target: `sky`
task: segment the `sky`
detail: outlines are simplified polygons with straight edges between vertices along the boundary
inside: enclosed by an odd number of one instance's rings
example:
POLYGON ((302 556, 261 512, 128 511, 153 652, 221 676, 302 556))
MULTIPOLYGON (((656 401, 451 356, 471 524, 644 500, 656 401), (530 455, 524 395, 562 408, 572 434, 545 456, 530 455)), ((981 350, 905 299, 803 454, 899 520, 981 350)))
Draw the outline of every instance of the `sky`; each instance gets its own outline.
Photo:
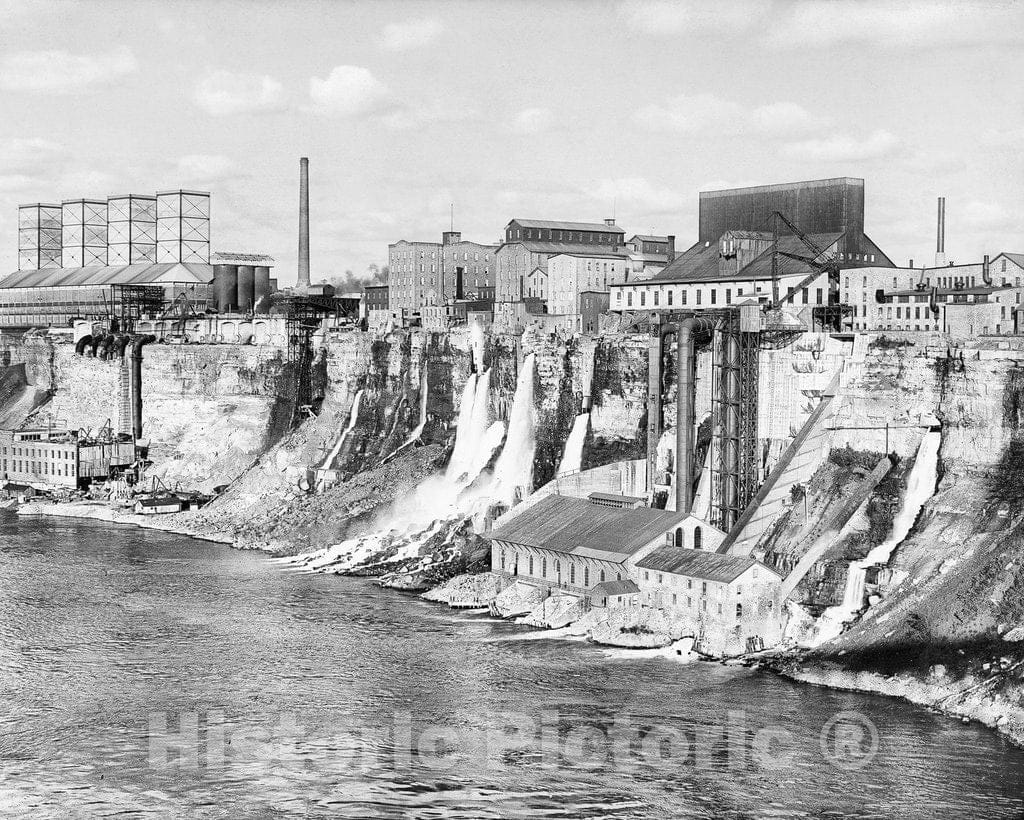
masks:
POLYGON ((258 1, 38 3, 0 0, 0 271, 16 270, 18 204, 188 187, 212 191, 212 250, 272 254, 281 285, 295 282, 299 156, 310 157, 312 281, 387 264, 387 245, 400 239, 440 241, 454 203, 454 227, 475 242, 497 241, 510 218, 598 221, 613 216, 630 233, 675 234, 681 248, 696 240, 698 191, 844 175, 866 179, 866 233, 897 263, 933 261, 937 196, 947 196, 947 258, 961 263, 1004 251, 1024 250, 1024 2, 785 1, 781 2, 380 2, 258 1))

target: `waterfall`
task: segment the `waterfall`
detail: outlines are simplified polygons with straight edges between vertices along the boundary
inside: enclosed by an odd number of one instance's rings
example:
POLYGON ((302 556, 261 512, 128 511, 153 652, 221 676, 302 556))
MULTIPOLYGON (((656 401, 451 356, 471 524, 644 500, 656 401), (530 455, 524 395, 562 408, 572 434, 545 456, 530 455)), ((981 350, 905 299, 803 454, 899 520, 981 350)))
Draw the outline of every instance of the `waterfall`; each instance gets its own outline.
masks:
POLYGON ((415 558, 427 551, 449 544, 461 527, 471 521, 477 528, 496 500, 509 506, 515 502, 517 494, 525 495, 531 488, 534 447, 534 357, 531 353, 525 360, 518 378, 506 436, 505 425, 500 421, 490 422, 490 370, 471 376, 463 389, 452 456, 446 471, 427 478, 384 510, 367 533, 287 560, 290 564, 320 572, 340 572, 378 560, 396 562, 415 558), (485 474, 486 466, 504 441, 493 475, 485 474))
POLYGON ((494 497, 511 507, 517 500, 517 494, 523 498, 531 490, 535 443, 534 376, 535 356, 532 352, 525 359, 519 373, 512 406, 509 416, 506 440, 495 468, 494 497))
POLYGON ((463 470, 469 452, 469 436, 466 434, 471 426, 474 409, 474 405, 478 375, 470 374, 463 388, 460 401, 456 427, 456 437, 452 454, 448 465, 447 474, 452 477, 456 476, 463 470))
POLYGON ((584 445, 589 425, 590 417, 589 413, 583 413, 575 417, 574 423, 566 442, 557 475, 562 475, 579 472, 581 468, 584 445))
POLYGON ((852 619, 863 606, 867 570, 871 567, 887 563, 892 553, 907 537, 926 502, 935 493, 938 470, 938 455, 941 442, 941 432, 932 430, 923 437, 908 478, 907 490, 899 511, 894 519, 891 533, 884 541, 870 550, 866 557, 849 565, 842 604, 825 610, 819 621, 819 642, 831 639, 840 633, 844 624, 852 619))
POLYGON ((483 328, 475 322, 470 325, 470 334, 472 365, 474 371, 480 373, 484 368, 484 358, 485 340, 483 328))
POLYGON ((360 388, 355 397, 350 411, 348 423, 332 449, 319 468, 325 471, 331 467, 338 455, 346 439, 354 427, 357 421, 359 409, 364 390, 360 388))
POLYGON ((407 440, 402 446, 398 448, 400 450, 411 445, 420 438, 426 425, 427 417, 428 391, 428 371, 425 359, 422 363, 422 372, 420 390, 420 404, 418 425, 412 432, 407 440))

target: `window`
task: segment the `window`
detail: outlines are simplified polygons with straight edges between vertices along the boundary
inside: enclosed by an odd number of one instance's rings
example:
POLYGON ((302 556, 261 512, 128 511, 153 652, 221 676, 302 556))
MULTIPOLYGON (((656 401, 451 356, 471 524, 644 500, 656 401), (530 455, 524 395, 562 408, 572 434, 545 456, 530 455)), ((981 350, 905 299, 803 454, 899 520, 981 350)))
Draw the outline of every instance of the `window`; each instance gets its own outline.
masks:
POLYGON ((717 289, 713 288, 710 291, 710 304, 717 304, 717 289))
POLYGON ((805 287, 801 291, 802 299, 802 304, 807 305, 809 302, 809 288, 805 287))
POLYGON ((657 580, 659 584, 663 584, 663 576, 660 572, 657 577, 657 580))
POLYGON ((667 303, 670 307, 673 303, 673 293, 672 291, 668 291, 667 296, 667 303))
POLYGON ((681 304, 685 305, 686 303, 687 305, 687 291, 684 289, 681 293, 681 304))
POLYGON ((731 288, 727 288, 725 292, 725 304, 731 304, 732 293, 731 288))
POLYGON ((692 590, 693 586, 693 580, 691 579, 687 579, 687 588, 688 590, 692 590))
POLYGON ((696 289, 696 304, 700 305, 702 300, 702 293, 700 289, 696 289))
POLYGON ((575 584, 576 576, 575 567, 575 563, 570 563, 569 571, 570 583, 575 584))
POLYGON ((556 560, 554 563, 554 568, 556 576, 560 581, 560 561, 556 560))
POLYGON ((702 595, 706 595, 707 593, 707 582, 703 580, 702 585, 702 595))
POLYGON ((673 605, 677 605, 677 595, 673 593, 672 598, 672 603, 673 605))
POLYGON ((546 557, 542 558, 541 571, 541 577, 547 578, 547 561, 546 557))
POLYGON ((599 575, 600 581, 602 584, 605 580, 605 571, 602 569, 599 575))
POLYGON ((653 303, 655 306, 659 305, 659 293, 660 292, 656 291, 653 294, 653 303))
POLYGON ((743 613, 743 608, 741 603, 736 603, 736 618, 741 620, 743 613))
POLYGON ((742 592, 742 585, 737 585, 736 590, 736 594, 741 596, 742 592))
POLYGON ((644 306, 645 304, 645 291, 641 291, 640 294, 640 306, 644 306))
POLYGON ((506 565, 506 558, 504 549, 502 549, 500 553, 500 566, 503 571, 506 565))
POLYGON ((646 571, 644 573, 644 579, 645 581, 649 581, 649 573, 650 572, 646 571))
POLYGON ((528 560, 528 573, 533 576, 534 568, 534 561, 533 556, 530 556, 528 560))
POLYGON ((584 567, 584 587, 589 588, 590 586, 590 580, 589 567, 584 567))
POLYGON ((700 526, 696 526, 694 530, 693 537, 693 548, 698 550, 702 548, 702 530, 700 526))

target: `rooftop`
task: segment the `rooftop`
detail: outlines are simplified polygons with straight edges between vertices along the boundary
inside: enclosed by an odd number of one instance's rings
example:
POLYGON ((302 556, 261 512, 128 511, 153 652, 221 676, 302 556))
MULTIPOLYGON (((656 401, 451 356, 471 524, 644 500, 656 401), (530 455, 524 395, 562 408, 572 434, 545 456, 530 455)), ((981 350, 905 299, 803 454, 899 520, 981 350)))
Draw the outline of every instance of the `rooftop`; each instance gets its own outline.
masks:
POLYGON ((629 579, 623 580, 606 581, 596 585, 592 588, 591 592, 607 596, 612 596, 638 593, 639 589, 635 582, 629 579))
POLYGON ((501 527, 486 534, 488 538, 557 552, 621 562, 660 537, 677 523, 685 519, 687 515, 648 508, 626 509, 597 505, 583 499, 551 495, 518 515, 501 527))
POLYGON ((272 263, 275 261, 273 257, 265 254, 249 254, 225 252, 214 252, 210 257, 211 264, 216 264, 220 262, 228 263, 235 262, 251 262, 272 263))
MULTIPOLYGON (((680 283, 701 282, 767 280, 771 278, 771 250, 767 249, 739 271, 721 273, 719 263, 719 244, 715 242, 698 242, 677 257, 662 270, 646 281, 654 283, 680 283)), ((780 257, 778 263, 780 276, 807 275, 814 271, 808 264, 788 257, 780 257)), ((797 237, 784 235, 779 237, 779 250, 800 255, 809 255, 809 250, 797 237)), ((810 238, 819 248, 828 249, 842 237, 843 233, 812 234, 810 238)), ((729 232, 735 235, 741 232, 729 232)))
POLYGON ((625 232, 622 228, 614 225, 607 225, 603 223, 593 223, 562 221, 554 221, 513 218, 507 225, 517 224, 524 228, 533 228, 592 232, 615 233, 624 234, 625 232))
POLYGON ((629 241, 637 240, 649 242, 668 243, 668 236, 644 235, 637 234, 631 237, 629 241))
POLYGON ((682 548, 670 545, 666 545, 656 549, 636 563, 640 568, 724 583, 730 583, 750 568, 756 566, 772 574, 777 578, 781 578, 780 574, 773 569, 749 557, 725 555, 714 552, 682 548))
POLYGON ((209 264, 191 263, 143 263, 124 266, 101 266, 74 268, 51 268, 17 271, 0 279, 0 289, 24 287, 70 287, 91 285, 100 286, 138 284, 167 284, 171 283, 208 284, 214 279, 213 266, 209 264))
POLYGON ((554 242, 516 239, 503 243, 502 248, 517 245, 523 245, 529 250, 536 253, 544 253, 555 255, 568 253, 572 250, 577 250, 582 247, 592 248, 601 253, 612 255, 620 245, 587 244, 578 242, 554 242))
POLYGON ((605 259, 622 260, 628 258, 629 254, 625 252, 619 253, 596 253, 574 252, 564 252, 555 255, 558 256, 565 256, 583 259, 605 259))
POLYGON ((741 193, 754 193, 789 190, 800 188, 819 187, 841 184, 850 184, 863 186, 865 180, 861 178, 840 177, 834 178, 761 185, 739 188, 711 190, 698 192, 700 197, 741 193))

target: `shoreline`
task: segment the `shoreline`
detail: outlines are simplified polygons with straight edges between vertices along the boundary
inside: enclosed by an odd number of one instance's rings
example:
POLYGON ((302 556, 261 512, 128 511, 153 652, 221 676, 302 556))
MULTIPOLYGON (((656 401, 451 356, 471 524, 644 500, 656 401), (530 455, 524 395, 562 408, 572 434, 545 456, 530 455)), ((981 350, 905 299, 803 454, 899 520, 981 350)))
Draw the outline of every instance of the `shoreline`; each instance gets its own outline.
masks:
MULTIPOLYGON (((874 672, 853 670, 833 661, 805 659, 785 649, 771 655, 746 658, 714 659, 717 663, 740 664, 802 683, 842 691, 854 691, 901 699, 951 718, 967 722, 977 722, 994 731, 1016 747, 1024 748, 1024 705, 1015 705, 1002 698, 989 695, 982 686, 938 680, 926 681, 906 672, 885 676, 874 672)), ((16 515, 66 517, 150 529, 226 545, 234 549, 274 554, 272 550, 239 546, 234 538, 224 533, 199 533, 180 522, 160 522, 166 516, 145 516, 132 513, 120 513, 105 502, 47 503, 29 502, 16 509, 16 515)), ((420 593, 396 589, 433 604, 440 604, 453 611, 460 611, 441 600, 433 600, 420 593)), ((619 648, 625 652, 641 652, 642 647, 619 648)), ((553 639, 564 637, 554 633, 553 639)))
POLYGON ((58 517, 97 521, 121 525, 132 525, 144 529, 156 530, 216 543, 225 544, 236 549, 243 549, 237 546, 234 538, 224 533, 200 533, 183 525, 180 521, 163 523, 158 520, 169 516, 150 516, 120 512, 107 503, 98 501, 61 503, 51 502, 34 502, 30 501, 18 507, 15 511, 18 516, 58 517))
POLYGON ((943 676, 925 680, 908 672, 902 672, 887 676, 874 672, 850 669, 834 661, 801 659, 783 651, 773 657, 750 663, 758 668, 801 683, 842 691, 855 691, 900 699, 953 719, 979 723, 998 734, 1016 747, 1024 748, 1024 706, 1011 703, 1007 698, 990 694, 982 684, 963 681, 952 681, 943 676))

